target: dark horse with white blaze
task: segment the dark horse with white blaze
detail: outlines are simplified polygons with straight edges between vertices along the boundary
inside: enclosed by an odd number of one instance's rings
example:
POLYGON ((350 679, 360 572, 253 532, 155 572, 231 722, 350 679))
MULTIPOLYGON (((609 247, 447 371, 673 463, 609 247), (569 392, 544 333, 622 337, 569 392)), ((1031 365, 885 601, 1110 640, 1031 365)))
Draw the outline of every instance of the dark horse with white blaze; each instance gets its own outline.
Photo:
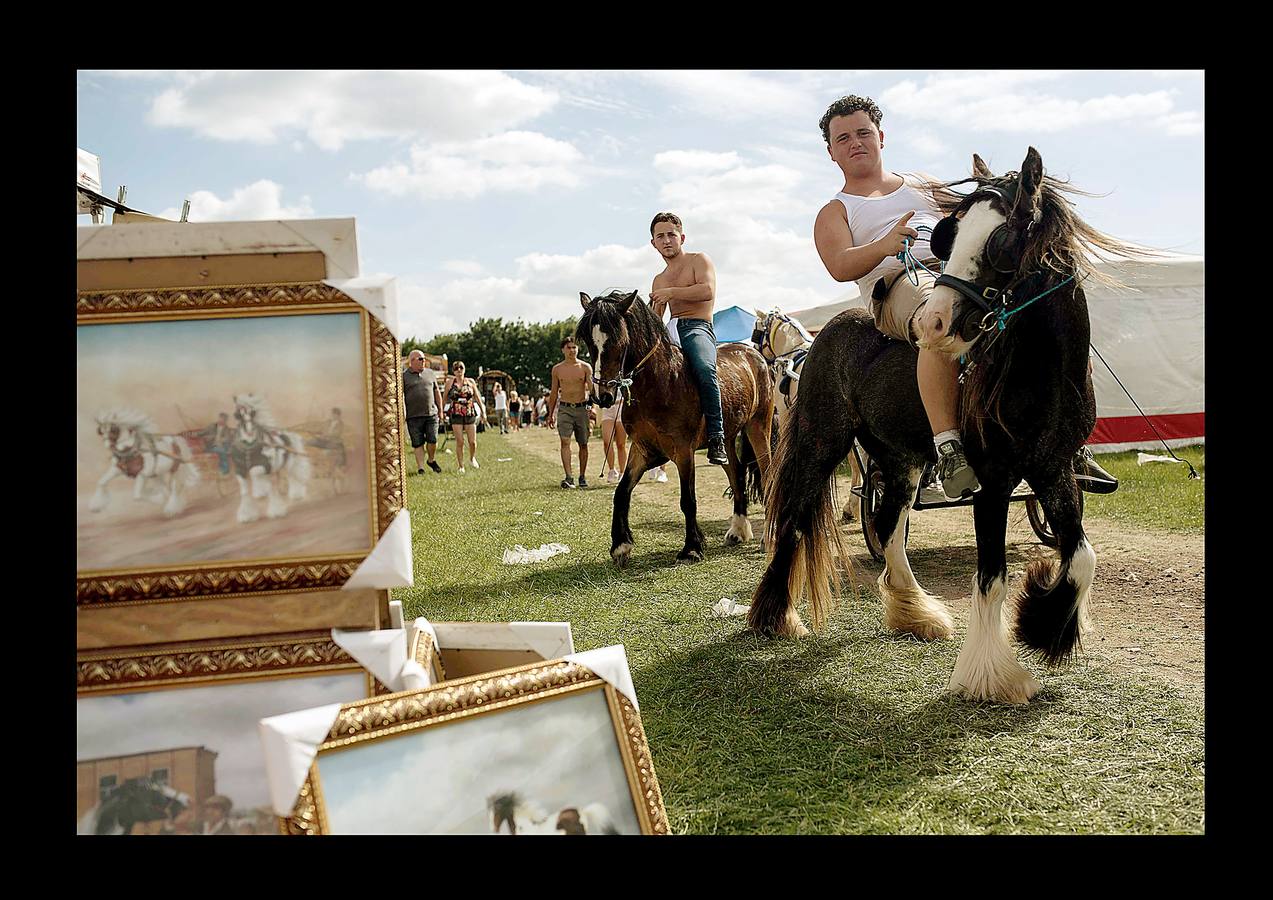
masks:
MULTIPOLYGON (((681 561, 701 561, 704 538, 696 520, 697 506, 694 475, 694 452, 706 446, 705 423, 697 390, 680 348, 672 344, 663 323, 635 291, 592 298, 579 294, 584 311, 576 330, 577 338, 586 346, 594 363, 598 404, 607 409, 624 393, 622 420, 631 441, 627 466, 614 494, 611 557, 622 567, 627 565, 634 544, 628 517, 632 491, 645 472, 670 460, 676 464, 680 476, 681 508, 686 520, 685 545, 676 558, 681 561)), ((728 477, 733 495, 733 515, 725 543, 733 544, 753 538, 747 517, 748 485, 759 487, 769 469, 771 425, 774 405, 773 382, 764 359, 752 346, 728 343, 718 348, 717 369, 721 395, 728 477), (741 457, 736 447, 739 432, 746 432, 741 457)))
MULTIPOLYGON (((975 698, 1027 703, 1040 685, 1019 662, 1001 613, 1006 594, 1005 540, 1009 495, 1023 477, 1037 496, 1058 539, 1060 562, 1045 558, 1030 565, 1016 603, 1012 637, 1053 665, 1069 658, 1079 645, 1096 558, 1083 530, 1072 459, 1095 426, 1095 400, 1089 368, 1089 318, 1081 280, 1094 272, 1095 250, 1130 259, 1142 253, 1083 224, 1063 194, 1079 192, 1043 174, 1040 155, 1031 147, 1020 170, 996 178, 975 154, 972 178, 946 185, 936 193, 946 216, 932 232, 933 253, 948 262, 928 302, 914 317, 919 346, 967 358, 960 398, 960 421, 966 454, 982 485, 973 502, 978 557, 968 635, 949 683, 949 689, 975 698), (974 189, 963 195, 948 189, 971 182, 974 189)), ((783 427, 766 503, 770 561, 749 610, 749 625, 762 633, 794 636, 807 633, 794 606, 807 588, 814 628, 823 622, 833 600, 829 582, 839 583, 835 555, 847 558, 832 503, 833 472, 856 438, 882 469, 885 487, 875 527, 887 561, 878 580, 886 627, 928 640, 953 636, 953 619, 943 604, 918 585, 905 554, 906 523, 924 464, 935 461, 935 450, 916 382, 916 350, 879 333, 864 310, 850 310, 835 317, 819 334, 806 360, 796 406, 783 427)))

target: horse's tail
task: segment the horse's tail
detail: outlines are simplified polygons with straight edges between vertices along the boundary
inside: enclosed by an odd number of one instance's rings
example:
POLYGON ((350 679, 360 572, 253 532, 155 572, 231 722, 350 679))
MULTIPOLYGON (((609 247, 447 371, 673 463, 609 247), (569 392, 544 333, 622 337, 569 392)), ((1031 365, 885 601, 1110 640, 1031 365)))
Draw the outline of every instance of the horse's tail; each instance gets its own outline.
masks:
POLYGON ((301 436, 295 432, 282 432, 288 442, 288 450, 290 458, 288 471, 289 477, 293 477, 302 482, 308 482, 311 476, 311 465, 309 457, 304 451, 304 442, 301 436))
POLYGON ((763 486, 758 459, 755 450, 752 446, 750 440, 744 432, 741 438, 741 451, 739 455, 739 464, 742 475, 742 479, 747 498, 750 503, 758 504, 763 501, 763 486))
POLYGON ((200 482, 200 473, 193 461, 193 453, 188 443, 184 438, 177 436, 172 439, 176 455, 180 457, 181 475, 187 488, 192 488, 200 482))
POLYGON ((749 613, 749 625, 762 633, 794 636, 799 630, 795 605, 808 590, 813 627, 820 628, 834 607, 834 589, 841 587, 836 557, 847 559, 847 551, 836 520, 833 492, 834 469, 844 454, 837 451, 845 436, 813 433, 818 426, 798 409, 793 409, 783 423, 775 461, 771 468, 765 493, 766 542, 771 560, 754 595, 749 613))

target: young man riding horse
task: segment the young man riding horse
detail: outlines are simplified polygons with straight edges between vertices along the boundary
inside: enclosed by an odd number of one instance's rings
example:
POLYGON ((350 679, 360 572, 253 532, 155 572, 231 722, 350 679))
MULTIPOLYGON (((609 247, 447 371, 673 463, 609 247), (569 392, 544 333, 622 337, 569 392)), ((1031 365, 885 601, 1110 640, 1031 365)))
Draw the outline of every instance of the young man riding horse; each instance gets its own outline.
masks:
MULTIPOLYGON (((935 276, 920 268, 915 285, 897 257, 909 242, 911 256, 935 269, 939 264, 921 227, 929 232, 943 216, 931 187, 936 180, 924 174, 885 172, 883 162, 884 133, 881 127, 882 113, 872 99, 850 95, 833 102, 819 122, 830 156, 844 175, 844 188, 820 210, 815 223, 814 242, 828 272, 839 282, 855 280, 881 333, 919 348, 916 370, 920 394, 932 433, 943 491, 950 500, 975 493, 981 486, 965 455, 957 421, 959 394, 959 359, 918 345, 911 321, 932 295, 935 276)), ((1075 463, 1078 477, 1089 482, 1117 483, 1090 455, 1081 452, 1075 463)))
POLYGON ((680 345, 697 388, 706 424, 708 463, 715 465, 727 466, 720 388, 716 370, 717 354, 712 319, 716 288, 715 268, 706 253, 688 253, 683 250, 685 236, 680 218, 668 211, 655 215, 650 227, 652 245, 660 254, 667 268, 653 279, 650 300, 655 315, 661 319, 664 311, 670 305, 672 317, 676 319, 680 345))

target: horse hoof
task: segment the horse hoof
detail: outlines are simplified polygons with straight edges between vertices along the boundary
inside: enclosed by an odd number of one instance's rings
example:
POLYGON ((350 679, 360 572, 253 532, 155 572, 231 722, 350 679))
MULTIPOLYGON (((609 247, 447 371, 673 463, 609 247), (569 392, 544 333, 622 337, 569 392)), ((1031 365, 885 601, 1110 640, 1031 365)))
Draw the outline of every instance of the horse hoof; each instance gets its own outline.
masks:
POLYGON ((731 532, 726 535, 725 540, 725 544, 728 548, 742 543, 742 538, 731 532))
POLYGON ((611 554, 613 560, 621 569, 627 567, 633 547, 631 543, 623 543, 612 549, 611 554))
POLYGON ((683 550, 676 558, 677 564, 684 563, 690 564, 700 562, 704 559, 700 551, 693 550, 683 550))

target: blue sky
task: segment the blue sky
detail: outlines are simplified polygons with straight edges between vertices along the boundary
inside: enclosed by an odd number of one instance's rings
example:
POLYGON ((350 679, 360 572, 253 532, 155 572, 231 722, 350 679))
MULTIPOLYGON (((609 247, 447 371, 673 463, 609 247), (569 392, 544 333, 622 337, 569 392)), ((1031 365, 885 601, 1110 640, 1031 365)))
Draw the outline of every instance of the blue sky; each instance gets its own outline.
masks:
POLYGON ((758 71, 80 72, 77 84, 77 146, 100 156, 103 190, 111 198, 124 183, 130 207, 176 219, 183 199, 192 199, 190 221, 356 216, 362 272, 399 278, 401 334, 426 338, 486 316, 542 322, 578 313, 578 292, 633 286, 645 293, 663 264, 649 244, 648 222, 661 209, 683 216, 689 249, 709 252, 717 266, 719 308, 733 304, 796 309, 836 301, 852 288, 828 277, 811 243, 813 217, 843 184, 821 138, 817 121, 830 103, 847 92, 871 96, 882 107, 886 168, 956 178, 967 175, 974 150, 997 172, 1018 168, 1029 144, 1040 150, 1046 170, 1102 197, 1079 198, 1080 215, 1119 238, 1185 253, 1204 254, 1204 76, 1198 71, 758 71))

